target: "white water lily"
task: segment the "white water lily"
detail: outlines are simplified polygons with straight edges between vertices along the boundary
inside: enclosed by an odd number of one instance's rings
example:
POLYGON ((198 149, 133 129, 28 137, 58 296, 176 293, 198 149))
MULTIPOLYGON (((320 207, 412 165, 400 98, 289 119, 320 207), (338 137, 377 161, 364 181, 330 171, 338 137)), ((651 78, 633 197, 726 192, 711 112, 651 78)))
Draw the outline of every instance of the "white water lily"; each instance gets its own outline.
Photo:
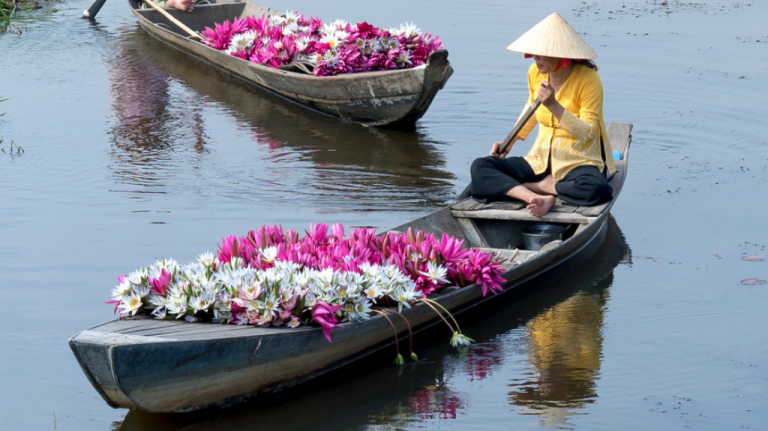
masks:
POLYGON ((286 18, 280 15, 273 15, 269 17, 270 24, 274 26, 278 26, 282 25, 286 22, 286 18))
POLYGON ((131 315, 135 315, 143 304, 141 297, 135 294, 131 294, 124 297, 122 301, 119 305, 119 307, 123 312, 132 314, 131 315))
POLYGON ((345 43, 341 35, 335 32, 325 35, 320 39, 320 43, 324 43, 330 46, 331 50, 335 51, 345 43))
POLYGON ((197 317, 188 315, 184 318, 187 322, 194 323, 196 323, 201 321, 201 319, 197 317))
POLYGON ((462 346, 466 346, 471 344, 474 340, 456 331, 453 335, 450 341, 451 346, 455 347, 462 346))
POLYGON ((341 19, 337 19, 332 22, 332 25, 335 29, 340 30, 345 29, 349 23, 346 21, 341 19))
POLYGON ((284 20, 286 24, 298 23, 298 21, 301 17, 301 16, 298 12, 294 11, 286 11, 284 20))
POLYGON ((372 308, 372 303, 368 300, 361 300, 354 303, 355 307, 355 311, 358 318, 364 320, 370 319, 370 315, 372 308))
POLYGON ((419 273, 428 277, 432 279, 432 281, 436 283, 437 281, 445 283, 451 283, 446 279, 447 275, 447 268, 443 267, 442 265, 438 265, 433 262, 429 262, 427 265, 427 272, 418 271, 419 273))
POLYGON ((247 51, 249 47, 249 41, 247 37, 244 33, 240 33, 233 36, 228 47, 227 52, 231 54, 235 54, 239 51, 247 51))
POLYGON ((282 34, 287 36, 290 35, 294 35, 299 33, 300 29, 298 23, 294 22, 293 22, 286 24, 282 31, 282 34))
POLYGON ((150 288, 144 285, 140 285, 142 286, 134 286, 133 288, 133 292, 143 298, 149 295, 150 291, 150 288))
POLYGON ((275 296, 271 294, 267 294, 264 300, 257 300, 256 302, 258 305, 258 311, 263 314, 271 314, 279 311, 279 300, 275 296))
POLYGON ((186 313, 187 303, 185 294, 177 297, 173 297, 166 303, 166 307, 169 313, 177 315, 177 319, 181 317, 186 313))
POLYGON ((165 307, 159 307, 152 311, 151 315, 158 319, 165 319, 167 316, 167 311, 165 307))
POLYGON ((383 39, 382 43, 385 49, 391 50, 395 50, 399 48, 399 43, 396 39, 392 38, 386 38, 388 39, 383 39))
POLYGON ((410 23, 406 22, 405 25, 401 25, 400 30, 400 34, 407 38, 411 38, 417 36, 421 33, 421 29, 416 27, 415 23, 410 23))
POLYGON ((271 246, 273 247, 268 247, 263 249, 261 252, 262 258, 267 262, 272 262, 276 259, 278 251, 276 246, 271 246))
POLYGON ((149 297, 149 301, 152 306, 159 308, 163 308, 168 303, 168 299, 166 297, 152 293, 149 297))
POLYGON ((127 277, 127 281, 128 281, 132 284, 137 285, 142 284, 145 279, 147 275, 146 271, 137 270, 130 273, 127 277))
POLYGON ((416 289, 416 284, 409 280, 411 283, 403 283, 389 296, 393 299, 398 302, 398 311, 402 311, 403 306, 410 309, 410 302, 414 301, 421 295, 416 289))
POLYGON ((363 290, 363 293, 369 298, 377 298, 382 295, 381 294, 381 290, 376 284, 370 286, 363 290))
POLYGON ((215 297, 210 293, 204 293, 204 294, 190 298, 189 304, 192 309, 196 311, 206 311, 215 301, 215 297))
POLYGON ((367 41, 367 45, 374 51, 381 51, 385 49, 384 45, 381 40, 382 39, 376 38, 367 41))
POLYGON ((217 259, 216 257, 212 252, 208 251, 208 252, 201 253, 198 257, 198 262, 202 265, 207 268, 209 268, 215 263, 217 259))

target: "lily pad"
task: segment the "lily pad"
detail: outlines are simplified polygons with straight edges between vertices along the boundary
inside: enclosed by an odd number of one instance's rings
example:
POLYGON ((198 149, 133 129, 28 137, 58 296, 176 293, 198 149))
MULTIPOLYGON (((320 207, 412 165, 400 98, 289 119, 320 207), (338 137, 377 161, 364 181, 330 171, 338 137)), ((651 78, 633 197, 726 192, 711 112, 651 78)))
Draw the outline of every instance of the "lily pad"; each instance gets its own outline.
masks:
POLYGON ((742 259, 740 260, 747 261, 763 261, 766 259, 762 256, 744 256, 740 258, 742 259))
POLYGON ((750 279, 745 279, 741 281, 742 286, 743 285, 762 285, 767 283, 767 281, 765 280, 761 280, 757 278, 748 278, 750 279))

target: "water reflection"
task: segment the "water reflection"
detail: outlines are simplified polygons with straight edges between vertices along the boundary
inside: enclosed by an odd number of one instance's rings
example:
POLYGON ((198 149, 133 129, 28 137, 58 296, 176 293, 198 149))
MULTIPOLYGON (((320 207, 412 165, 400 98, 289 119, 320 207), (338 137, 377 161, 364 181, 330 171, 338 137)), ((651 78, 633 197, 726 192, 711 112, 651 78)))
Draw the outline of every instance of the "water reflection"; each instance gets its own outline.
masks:
POLYGON ((596 383, 600 375, 600 359, 602 355, 602 335, 603 315, 608 293, 605 289, 612 283, 612 276, 600 283, 604 288, 591 292, 581 292, 540 314, 526 325, 530 344, 529 362, 533 379, 515 380, 511 384, 510 402, 530 410, 522 413, 541 416, 548 426, 566 425, 568 416, 572 415, 587 403, 592 403, 597 396, 596 383))
MULTIPOLYGON (((614 220, 610 219, 606 241, 587 262, 578 262, 552 272, 546 278, 533 280, 525 286, 530 293, 507 295, 460 316, 462 329, 478 342, 460 354, 448 346, 445 328, 433 328, 416 338, 416 349, 425 362, 408 365, 400 371, 391 365, 392 352, 384 352, 295 388, 235 408, 181 415, 156 415, 131 411, 122 423, 121 431, 146 430, 247 430, 257 426, 264 429, 296 430, 315 429, 390 429, 417 426, 421 423, 450 421, 464 414, 470 405, 489 405, 498 412, 509 410, 498 407, 498 401, 519 407, 509 414, 537 415, 545 426, 568 428, 568 418, 597 397, 596 382, 599 378, 602 352, 602 326, 613 270, 620 261, 631 253, 614 220), (510 382, 506 400, 472 399, 484 397, 483 390, 463 391, 464 382, 498 382, 506 378, 510 382)), ((481 426, 484 419, 474 416, 481 426)))
POLYGON ((367 128, 318 114, 242 82, 225 73, 158 42, 137 27, 123 32, 116 43, 116 54, 110 62, 115 124, 113 128, 115 165, 113 170, 120 181, 142 186, 162 185, 164 177, 147 175, 144 169, 166 171, 184 166, 182 149, 192 148, 201 155, 209 148, 215 148, 216 156, 207 161, 199 159, 204 176, 207 168, 212 176, 224 169, 242 197, 295 193, 299 196, 365 198, 358 205, 378 211, 387 206, 417 210, 441 205, 451 198, 454 176, 446 170, 442 142, 432 141, 422 130, 404 131, 367 128), (242 147, 243 137, 256 145, 242 147))
POLYGON ((522 407, 521 414, 539 416, 544 427, 570 429, 569 417, 577 415, 586 404, 594 402, 598 395, 596 389, 599 378, 603 344, 602 334, 610 287, 613 281, 612 268, 620 262, 630 263, 631 253, 616 225, 611 218, 607 240, 608 244, 590 262, 594 264, 574 272, 574 276, 568 278, 567 283, 586 286, 566 299, 544 309, 525 324, 528 363, 529 369, 522 378, 515 378, 510 382, 509 403, 522 407), (587 284, 594 274, 603 274, 598 281, 587 284))
POLYGON ((191 162, 193 168, 199 164, 199 158, 207 152, 207 141, 202 114, 202 106, 197 103, 187 103, 182 110, 178 106, 180 102, 191 102, 182 96, 174 95, 172 91, 172 80, 154 65, 152 59, 145 55, 146 51, 135 42, 135 30, 122 28, 113 42, 113 49, 108 50, 109 82, 113 124, 109 132, 113 146, 110 154, 114 161, 112 167, 115 179, 118 183, 152 188, 164 186, 168 179, 174 175, 173 170, 182 164, 175 153, 184 153, 183 149, 188 149, 196 156, 183 162, 191 162))

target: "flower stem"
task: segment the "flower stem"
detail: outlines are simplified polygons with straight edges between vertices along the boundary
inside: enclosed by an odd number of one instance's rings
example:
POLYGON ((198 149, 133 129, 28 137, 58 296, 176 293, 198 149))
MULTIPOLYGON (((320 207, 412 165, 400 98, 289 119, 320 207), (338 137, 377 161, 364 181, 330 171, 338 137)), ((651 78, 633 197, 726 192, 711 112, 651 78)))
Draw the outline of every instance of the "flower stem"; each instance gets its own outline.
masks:
POLYGON ((448 326, 452 333, 456 332, 450 324, 434 306, 428 302, 423 300, 424 299, 418 299, 419 302, 423 302, 426 305, 433 309, 438 315, 446 324, 448 326))
POLYGON ((412 330, 411 326, 409 322, 401 313, 391 310, 384 310, 384 313, 390 313, 398 315, 404 320, 408 328, 409 334, 409 344, 410 354, 412 355, 414 354, 413 349, 413 341, 412 336, 413 338, 412 330))
POLYGON ((397 335, 397 331, 393 323, 389 317, 384 312, 377 310, 372 310, 372 312, 382 315, 389 323, 393 330, 395 337, 395 344, 398 358, 399 357, 401 356, 399 349, 399 342, 397 335))
POLYGON ((443 310, 450 317, 454 323, 457 331, 460 333, 462 333, 456 320, 449 311, 442 306, 442 305, 435 301, 427 298, 421 298, 418 300, 423 301, 425 301, 433 304, 437 306, 443 310))

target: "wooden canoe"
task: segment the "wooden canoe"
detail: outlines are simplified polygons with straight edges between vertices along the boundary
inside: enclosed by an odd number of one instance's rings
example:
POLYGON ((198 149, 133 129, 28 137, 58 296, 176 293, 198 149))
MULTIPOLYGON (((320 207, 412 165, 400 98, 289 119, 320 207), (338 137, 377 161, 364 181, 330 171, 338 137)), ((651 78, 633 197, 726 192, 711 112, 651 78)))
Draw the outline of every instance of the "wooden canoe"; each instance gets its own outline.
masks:
MULTIPOLYGON (((438 91, 443 87, 453 72, 448 60, 448 52, 444 49, 433 52, 428 58, 426 64, 410 69, 356 73, 324 77, 316 77, 299 72, 279 69, 249 62, 207 46, 194 39, 156 10, 138 8, 140 0, 129 0, 129 6, 143 29, 156 38, 184 52, 257 86, 304 106, 329 115, 371 126, 411 126, 424 115, 438 91)), ((250 1, 224 0, 211 0, 211 4, 199 4, 191 14, 171 8, 166 10, 175 18, 191 29, 199 32, 218 23, 240 17, 282 14, 277 11, 250 1)))
MULTIPOLYGON (((266 328, 143 319, 110 321, 83 331, 68 341, 87 378, 110 406, 157 412, 180 412, 233 404, 255 396, 295 385, 359 359, 393 343, 392 331, 386 319, 378 315, 366 321, 345 323, 344 328, 335 330, 333 343, 328 343, 318 327, 266 328)), ((471 246, 486 249, 504 262, 504 293, 572 258, 593 252, 604 241, 609 211, 621 191, 627 172, 632 125, 613 123, 608 130, 613 147, 624 155, 623 160, 616 161, 617 172, 610 181, 615 199, 601 206, 580 208, 558 204, 542 218, 531 217, 520 202, 479 204, 472 200, 465 200, 393 229, 402 232, 410 227, 438 234, 447 233, 466 240, 471 246), (539 220, 566 226, 564 241, 550 243, 537 252, 510 249, 522 244, 522 229, 539 220)), ((448 287, 433 298, 455 314, 498 296, 483 297, 480 286, 473 285, 464 288, 448 287)), ((402 311, 417 331, 439 322, 434 312, 423 303, 402 311)), ((403 321, 393 320, 401 336, 408 333, 403 321)))

